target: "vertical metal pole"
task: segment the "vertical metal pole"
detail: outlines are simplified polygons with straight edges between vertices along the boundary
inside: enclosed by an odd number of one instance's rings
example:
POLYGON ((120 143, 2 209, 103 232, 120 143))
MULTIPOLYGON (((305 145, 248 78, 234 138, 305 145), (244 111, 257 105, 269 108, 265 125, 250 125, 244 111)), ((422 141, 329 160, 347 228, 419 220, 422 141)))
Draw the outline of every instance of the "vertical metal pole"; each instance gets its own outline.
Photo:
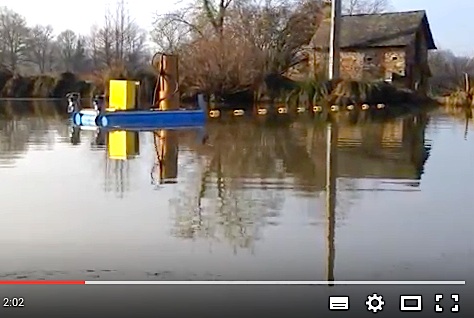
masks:
POLYGON ((328 76, 330 80, 339 78, 340 66, 340 37, 341 15, 341 0, 331 0, 331 4, 332 8, 331 13, 331 28, 329 48, 329 72, 328 76))

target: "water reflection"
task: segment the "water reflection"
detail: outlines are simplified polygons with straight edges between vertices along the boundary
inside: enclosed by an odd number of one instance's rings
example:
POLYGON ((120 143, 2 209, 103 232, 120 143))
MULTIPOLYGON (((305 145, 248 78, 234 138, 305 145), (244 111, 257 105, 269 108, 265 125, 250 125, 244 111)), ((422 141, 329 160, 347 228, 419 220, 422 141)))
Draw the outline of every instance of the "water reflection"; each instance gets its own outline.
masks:
POLYGON ((184 183, 193 183, 190 187, 185 188, 174 202, 177 222, 176 236, 192 238, 205 237, 210 238, 218 236, 217 229, 222 225, 225 237, 237 247, 250 247, 259 237, 259 226, 264 225, 276 225, 285 200, 285 192, 290 189, 299 196, 311 198, 327 190, 328 256, 328 279, 332 277, 333 249, 336 204, 341 208, 340 215, 344 215, 357 196, 347 197, 347 193, 366 191, 413 191, 403 186, 418 187, 430 149, 424 138, 424 131, 428 121, 426 116, 414 116, 390 123, 373 123, 362 126, 355 126, 333 123, 328 131, 324 123, 305 122, 283 123, 279 125, 244 121, 210 126, 208 145, 200 146, 183 138, 183 142, 199 154, 199 176, 186 176, 184 183), (379 188, 370 187, 366 189, 357 187, 357 179, 385 180, 379 188), (345 193, 344 197, 336 199, 336 181, 345 193), (215 202, 211 206, 204 202, 215 202))
POLYGON ((79 145, 81 142, 81 128, 77 126, 72 125, 70 128, 70 141, 72 145, 79 145))
POLYGON ((473 116, 472 112, 472 108, 469 108, 465 110, 465 124, 464 135, 464 139, 467 140, 469 129, 469 125, 472 120, 473 116))
MULTIPOLYGON (((306 192, 323 191, 326 185, 326 152, 321 150, 326 148, 326 125, 309 122, 297 122, 286 125, 273 127, 249 122, 241 122, 233 124, 210 126, 209 146, 201 147, 188 143, 193 149, 208 160, 208 175, 215 177, 215 185, 218 189, 223 179, 232 180, 236 186, 247 189, 259 188, 281 190, 287 188, 300 190, 304 196, 306 192)), ((424 136, 428 118, 422 115, 385 123, 372 123, 364 125, 350 125, 338 124, 337 151, 338 156, 337 167, 338 177, 354 179, 386 179, 408 181, 414 185, 418 185, 423 173, 424 165, 429 155, 431 147, 424 136)), ((211 180, 207 180, 208 185, 212 184, 211 180)))
POLYGON ((448 108, 443 111, 443 113, 447 113, 450 116, 458 118, 464 121, 464 140, 467 140, 469 132, 472 128, 473 114, 472 108, 448 108))
POLYGON ((68 136, 68 127, 65 119, 61 114, 59 108, 59 104, 45 105, 40 102, 17 103, 10 101, 2 101, 0 104, 0 167, 14 167, 17 160, 23 157, 30 148, 41 150, 52 150, 57 140, 68 136))
POLYGON ((336 121, 332 121, 327 126, 326 160, 326 207, 327 225, 326 229, 327 235, 327 258, 326 277, 326 281, 334 281, 335 249, 335 239, 336 217, 336 207, 337 201, 336 197, 337 193, 337 156, 338 134, 339 127, 336 121))
POLYGON ((140 146, 139 133, 135 131, 125 131, 110 131, 106 133, 99 131, 95 132, 93 140, 94 145, 103 141, 107 144, 107 156, 105 168, 105 188, 107 192, 112 191, 122 198, 123 198, 125 192, 130 191, 130 172, 129 161, 138 157, 140 153, 140 146), (101 139, 106 135, 105 141, 101 139))
MULTIPOLYGON (((294 121, 271 121, 243 119, 210 122, 205 133, 193 131, 90 131, 70 130, 67 120, 26 115, 0 120, 1 158, 10 158, 10 165, 17 164, 22 157, 27 164, 18 164, 15 170, 0 169, 5 186, 1 189, 7 198, 1 210, 17 212, 4 215, 1 242, 9 240, 26 228, 50 248, 52 242, 71 258, 90 250, 90 257, 73 259, 78 267, 125 268, 142 270, 134 278, 143 279, 142 273, 162 272, 166 269, 182 268, 201 273, 221 274, 230 279, 367 279, 368 266, 378 272, 382 279, 390 279, 394 267, 405 273, 406 264, 419 255, 422 262, 428 262, 442 254, 448 246, 459 257, 467 257, 456 242, 461 241, 462 224, 444 226, 469 216, 453 217, 445 213, 472 178, 463 158, 457 158, 460 167, 447 171, 442 168, 448 154, 462 152, 461 146, 454 141, 463 139, 465 118, 455 120, 439 114, 424 114, 383 122, 349 123, 343 120, 326 123, 303 117, 294 121), (13 189, 27 189, 32 203, 49 207, 43 211, 19 200, 13 189), (377 249, 391 248, 391 252, 376 258, 368 256, 366 248, 377 249), (78 187, 88 209, 73 206, 78 187), (48 220, 48 234, 35 224, 40 218, 48 220), (90 245, 71 251, 71 242, 87 242, 91 240, 90 245), (451 125, 449 132, 435 137, 442 125, 451 125), (27 188, 32 182, 24 183, 25 176, 44 187, 27 188), (457 170, 456 181, 448 188, 441 180, 453 180, 457 170), (432 241, 434 236, 443 238, 443 245, 432 241), (450 133, 453 126, 459 130, 453 138, 450 133), (419 238, 419 224, 423 224, 423 237, 419 238), (437 138, 433 150, 429 138, 437 138)), ((15 269, 18 265, 13 247, 6 257, 15 269)), ((51 260, 41 259, 44 269, 55 267, 51 260)), ((456 208, 463 214, 464 204, 459 202, 456 208)), ((440 262, 452 265, 447 258, 440 262)))
POLYGON ((156 185, 172 183, 177 183, 178 171, 178 136, 177 131, 169 130, 161 130, 153 132, 153 140, 156 157, 155 163, 151 171, 151 176, 152 184, 156 185))
POLYGON ((106 147, 107 143, 107 132, 99 129, 97 129, 94 133, 94 135, 91 141, 90 145, 90 149, 93 150, 102 150, 106 147))

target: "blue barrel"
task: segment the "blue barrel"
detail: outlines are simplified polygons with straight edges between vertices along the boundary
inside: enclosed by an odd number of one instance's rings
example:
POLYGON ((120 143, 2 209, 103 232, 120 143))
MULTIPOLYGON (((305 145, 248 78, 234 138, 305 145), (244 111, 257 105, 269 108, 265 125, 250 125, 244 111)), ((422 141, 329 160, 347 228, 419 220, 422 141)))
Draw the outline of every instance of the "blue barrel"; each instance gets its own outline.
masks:
POLYGON ((98 116, 97 121, 96 120, 98 126, 106 128, 145 128, 147 127, 159 129, 178 127, 189 127, 204 126, 206 119, 206 113, 202 110, 180 110, 178 111, 119 111, 107 113, 98 116))
POLYGON ((81 121, 81 126, 97 126, 96 122, 96 118, 97 116, 89 114, 82 114, 81 121))
POLYGON ((71 116, 71 118, 74 124, 78 126, 97 126, 96 121, 98 113, 98 112, 92 109, 85 109, 78 112, 73 112, 71 116))

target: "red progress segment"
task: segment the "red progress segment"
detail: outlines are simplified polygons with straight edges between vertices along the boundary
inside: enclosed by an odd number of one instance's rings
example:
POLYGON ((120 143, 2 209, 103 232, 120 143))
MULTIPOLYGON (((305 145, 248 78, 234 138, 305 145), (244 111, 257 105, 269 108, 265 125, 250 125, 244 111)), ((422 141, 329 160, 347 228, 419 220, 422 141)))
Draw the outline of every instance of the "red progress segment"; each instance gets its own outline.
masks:
POLYGON ((0 285, 85 285, 85 281, 79 281, 75 280, 69 281, 63 281, 43 280, 0 280, 0 285))

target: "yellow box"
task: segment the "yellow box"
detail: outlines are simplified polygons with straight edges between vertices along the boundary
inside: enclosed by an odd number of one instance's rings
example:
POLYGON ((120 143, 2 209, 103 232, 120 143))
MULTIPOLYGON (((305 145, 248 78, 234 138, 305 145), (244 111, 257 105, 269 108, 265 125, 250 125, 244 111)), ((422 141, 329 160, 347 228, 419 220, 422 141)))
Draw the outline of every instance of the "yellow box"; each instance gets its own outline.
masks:
POLYGON ((137 105, 136 101, 138 94, 137 94, 139 86, 136 81, 118 80, 110 80, 109 85, 109 108, 112 108, 116 110, 126 110, 135 109, 137 105))
POLYGON ((119 160, 126 160, 134 157, 139 154, 139 133, 132 131, 113 131, 108 133, 108 154, 110 159, 119 160))

